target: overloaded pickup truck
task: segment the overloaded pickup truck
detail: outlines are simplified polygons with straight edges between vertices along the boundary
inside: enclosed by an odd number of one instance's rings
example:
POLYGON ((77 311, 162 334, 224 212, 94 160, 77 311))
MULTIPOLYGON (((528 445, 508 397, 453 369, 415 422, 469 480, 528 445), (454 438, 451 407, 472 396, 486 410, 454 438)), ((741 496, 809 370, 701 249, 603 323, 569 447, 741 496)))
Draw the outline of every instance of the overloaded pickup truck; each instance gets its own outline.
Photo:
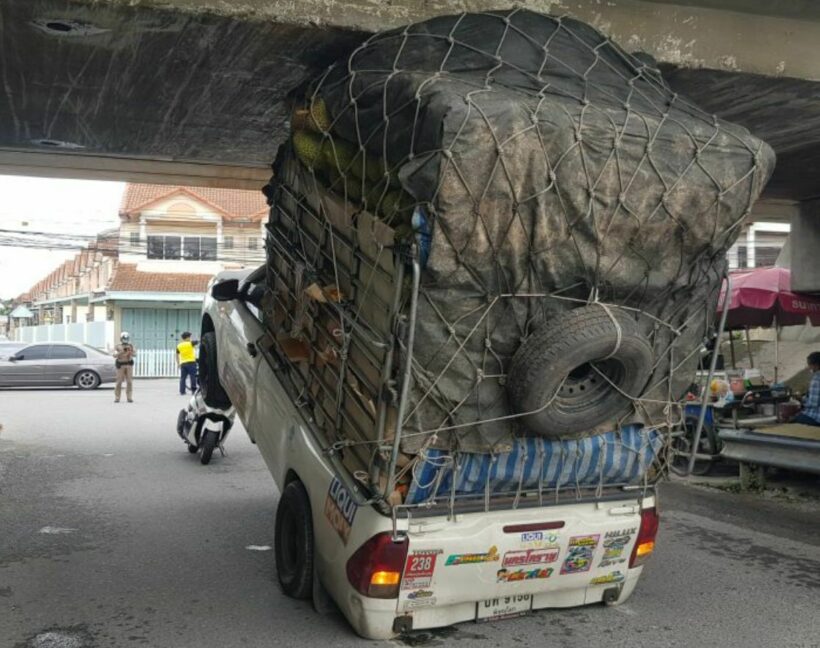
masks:
POLYGON ((265 287, 265 268, 243 273, 227 272, 217 277, 204 302, 201 340, 202 386, 205 398, 216 407, 232 402, 252 441, 257 445, 281 493, 277 512, 274 541, 277 572, 284 593, 295 598, 319 597, 326 591, 361 636, 380 640, 405 631, 516 616, 543 608, 570 607, 594 603, 617 604, 629 598, 654 547, 659 518, 654 488, 618 487, 604 497, 590 496, 570 503, 548 501, 497 502, 488 510, 473 503, 454 511, 443 505, 426 506, 409 516, 382 511, 350 476, 316 431, 301 406, 282 382, 283 362, 261 318, 260 299, 265 287))
POLYGON ((545 608, 621 603, 631 595, 654 546, 659 517, 655 484, 664 473, 672 431, 682 422, 682 398, 694 375, 702 343, 712 332, 727 250, 773 169, 773 151, 745 129, 710 116, 673 91, 646 57, 633 57, 587 24, 516 9, 442 17, 373 35, 317 78, 294 90, 289 136, 279 149, 270 183, 263 189, 270 207, 264 268, 218 275, 204 303, 201 341, 202 382, 208 407, 234 406, 280 489, 275 538, 277 571, 285 593, 296 598, 333 599, 358 633, 372 639, 460 622, 501 619, 545 608))

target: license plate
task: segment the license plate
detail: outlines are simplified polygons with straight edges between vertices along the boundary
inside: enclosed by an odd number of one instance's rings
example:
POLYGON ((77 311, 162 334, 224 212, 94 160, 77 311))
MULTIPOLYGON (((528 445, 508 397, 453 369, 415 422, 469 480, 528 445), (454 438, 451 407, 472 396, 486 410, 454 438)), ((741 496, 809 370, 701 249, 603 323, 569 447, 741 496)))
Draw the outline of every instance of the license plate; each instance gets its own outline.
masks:
POLYGON ((477 612, 476 617, 477 621, 488 621, 509 618, 524 615, 530 612, 532 604, 532 595, 517 595, 505 596, 487 600, 477 604, 477 612))

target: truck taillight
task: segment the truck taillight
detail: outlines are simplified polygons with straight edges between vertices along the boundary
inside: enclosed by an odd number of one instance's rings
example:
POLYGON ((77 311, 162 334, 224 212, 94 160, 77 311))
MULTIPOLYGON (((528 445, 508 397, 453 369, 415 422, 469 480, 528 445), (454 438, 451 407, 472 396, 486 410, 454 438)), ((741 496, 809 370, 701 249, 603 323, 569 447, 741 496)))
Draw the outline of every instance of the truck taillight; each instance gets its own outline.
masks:
POLYGON ((383 532, 372 537, 355 552, 348 561, 346 567, 347 576, 350 583, 360 594, 373 598, 389 599, 398 597, 400 582, 408 551, 408 543, 405 538, 395 542, 391 533, 383 532))
POLYGON ((652 553, 654 549, 656 536, 659 524, 659 517, 656 507, 643 509, 641 513, 641 522, 636 543, 631 556, 629 564, 630 568, 639 566, 644 563, 652 553))

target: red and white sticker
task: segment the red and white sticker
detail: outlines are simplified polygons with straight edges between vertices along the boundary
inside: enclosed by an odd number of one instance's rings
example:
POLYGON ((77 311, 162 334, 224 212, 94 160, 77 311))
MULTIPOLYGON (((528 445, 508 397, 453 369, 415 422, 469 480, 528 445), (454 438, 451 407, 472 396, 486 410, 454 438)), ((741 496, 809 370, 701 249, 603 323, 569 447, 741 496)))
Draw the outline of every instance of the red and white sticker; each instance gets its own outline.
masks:
POLYGON ((404 573, 404 578, 402 582, 402 589, 417 589, 430 587, 436 563, 437 555, 442 551, 426 551, 414 552, 408 556, 404 573))

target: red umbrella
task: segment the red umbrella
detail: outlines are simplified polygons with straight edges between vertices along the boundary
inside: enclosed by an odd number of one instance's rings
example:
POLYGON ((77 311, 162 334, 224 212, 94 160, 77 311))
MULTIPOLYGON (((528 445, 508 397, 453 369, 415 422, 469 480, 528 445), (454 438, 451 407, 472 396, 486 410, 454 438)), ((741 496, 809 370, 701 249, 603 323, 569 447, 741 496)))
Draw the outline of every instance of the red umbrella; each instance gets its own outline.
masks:
MULTIPOLYGON (((815 325, 820 325, 820 296, 794 293, 790 287, 790 272, 787 268, 767 267, 731 273, 732 286, 726 325, 727 329, 750 327, 784 326, 805 324, 807 317, 815 325)), ((725 298, 725 284, 720 293, 718 312, 722 311, 725 298)))

